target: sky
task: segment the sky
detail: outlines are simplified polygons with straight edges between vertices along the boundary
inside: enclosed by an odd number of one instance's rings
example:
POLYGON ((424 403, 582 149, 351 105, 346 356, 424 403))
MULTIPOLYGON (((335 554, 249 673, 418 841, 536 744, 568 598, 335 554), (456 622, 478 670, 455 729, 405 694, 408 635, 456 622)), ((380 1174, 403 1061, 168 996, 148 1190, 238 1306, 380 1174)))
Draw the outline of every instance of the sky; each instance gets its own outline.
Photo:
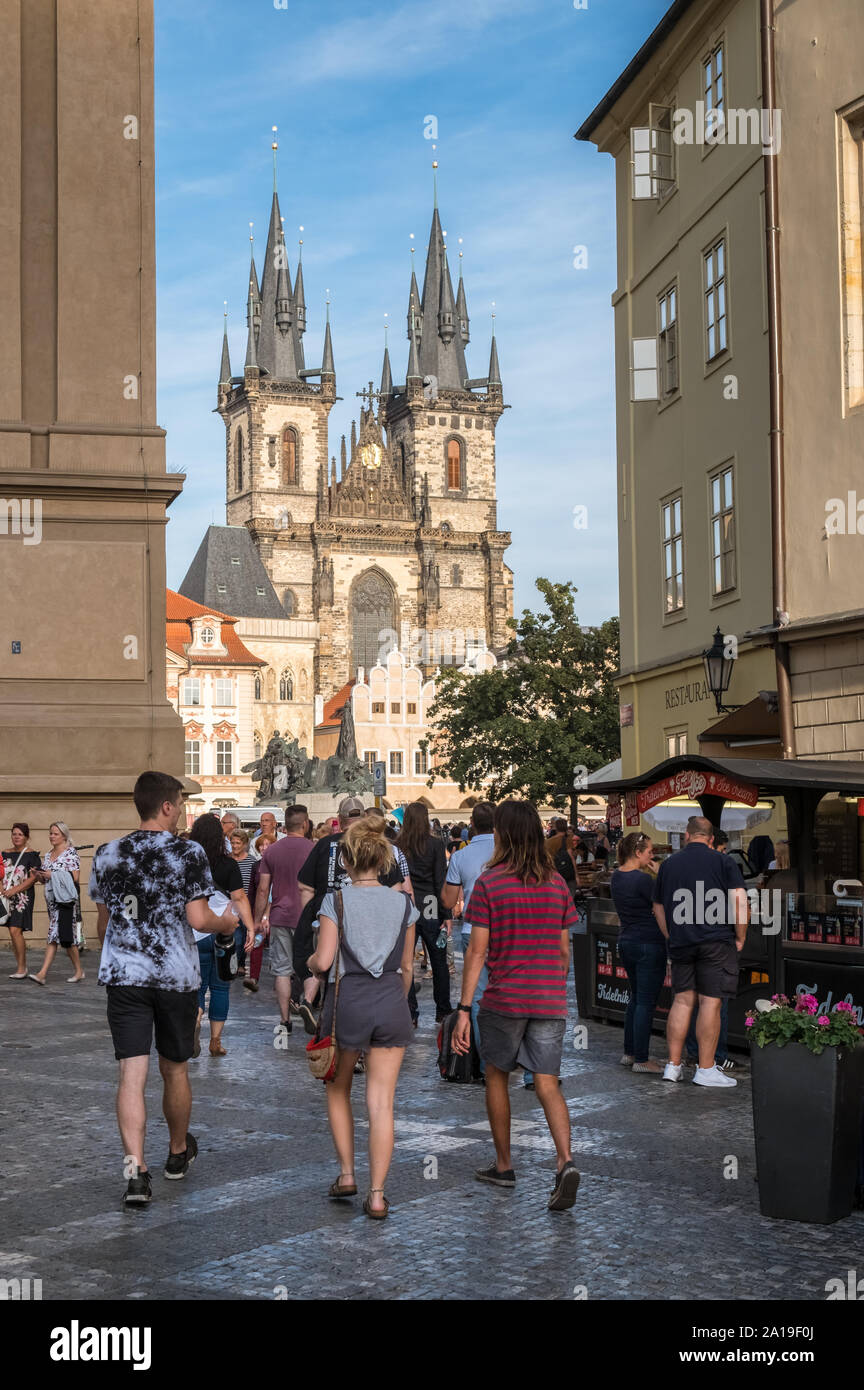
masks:
POLYGON ((471 329, 467 358, 471 377, 488 372, 493 303, 506 410, 497 428, 498 526, 513 533, 506 559, 515 572, 515 611, 542 606, 535 579, 570 580, 578 587, 576 610, 583 623, 599 622, 617 612, 613 320, 610 300, 615 287, 614 161, 572 135, 637 51, 668 7, 668 0, 556 0, 439 0, 435 5, 355 0, 155 0, 159 422, 167 431, 167 466, 188 476, 183 492, 168 514, 168 583, 178 587, 209 524, 225 524, 224 425, 215 411, 224 300, 228 302, 232 371, 241 374, 245 352, 250 220, 254 225, 260 274, 272 193, 272 125, 279 126, 279 193, 293 280, 301 225, 308 326, 304 342, 307 364, 320 364, 328 289, 338 394, 330 419, 330 455, 359 412, 355 393, 380 377, 386 321, 395 381, 405 378, 411 233, 423 261, 433 209, 432 159, 438 158, 439 206, 455 281, 460 242, 471 329), (587 527, 574 527, 575 507, 588 507, 587 527), (576 247, 587 248, 587 268, 574 268, 576 247))

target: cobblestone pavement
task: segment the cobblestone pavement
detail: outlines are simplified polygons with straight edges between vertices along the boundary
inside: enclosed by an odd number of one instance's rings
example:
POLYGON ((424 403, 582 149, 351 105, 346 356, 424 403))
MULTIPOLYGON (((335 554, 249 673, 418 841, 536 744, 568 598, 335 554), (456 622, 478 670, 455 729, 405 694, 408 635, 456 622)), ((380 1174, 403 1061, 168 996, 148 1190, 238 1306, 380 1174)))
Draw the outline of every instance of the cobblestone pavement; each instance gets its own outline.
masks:
MULTIPOLYGON (((387 1223, 371 1223, 355 1202, 333 1204, 323 1195, 337 1171, 325 1121, 322 1087, 309 1077, 304 1055, 306 1036, 296 1024, 286 1052, 272 1045, 278 1014, 265 971, 258 996, 234 986, 222 1060, 204 1053, 190 1064, 194 1097, 192 1128, 200 1143, 200 1157, 185 1182, 167 1184, 160 1175, 167 1144, 155 1060, 150 1069, 148 1161, 155 1171, 153 1204, 140 1213, 122 1211, 122 1157, 113 1114, 115 1067, 92 950, 83 957, 88 978, 80 987, 65 984, 66 964, 58 960, 46 988, 9 981, 11 955, 0 957, 0 1278, 42 1278, 43 1299, 260 1299, 317 1297, 415 1299, 572 1299, 582 1288, 589 1299, 825 1299, 825 1283, 861 1263, 864 1213, 827 1228, 771 1222, 758 1215, 749 1080, 722 1094, 633 1074, 619 1065, 621 1029, 589 1024, 586 1049, 566 1048, 562 1076, 573 1124, 574 1156, 583 1176, 576 1207, 566 1215, 546 1212, 555 1155, 536 1096, 512 1082, 516 1191, 498 1191, 476 1183, 472 1170, 492 1157, 481 1087, 448 1086, 437 1076, 431 981, 422 980, 420 1029, 404 1065, 397 1094, 397 1144, 387 1192, 394 1208, 387 1223), (738 1179, 723 1177, 729 1155, 738 1160, 738 1179)), ((366 1186, 362 1078, 356 1078, 359 1187, 366 1186)))

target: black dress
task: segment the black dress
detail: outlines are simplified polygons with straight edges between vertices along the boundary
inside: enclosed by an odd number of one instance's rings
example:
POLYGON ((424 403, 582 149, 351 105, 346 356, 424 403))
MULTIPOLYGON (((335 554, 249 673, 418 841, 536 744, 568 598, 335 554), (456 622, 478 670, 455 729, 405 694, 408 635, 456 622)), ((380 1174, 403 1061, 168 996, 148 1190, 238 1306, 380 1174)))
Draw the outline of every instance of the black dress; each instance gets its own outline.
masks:
MULTIPOLYGON (((18 928, 23 932, 31 932, 33 928, 33 915, 35 900, 35 883, 25 892, 26 904, 25 909, 18 909, 16 905, 18 895, 13 893, 8 897, 13 909, 5 926, 18 928)), ((19 869, 26 869, 25 878, 34 870, 41 868, 41 856, 33 850, 25 850, 19 859, 19 851, 2 852, 7 875, 17 862, 19 869)))

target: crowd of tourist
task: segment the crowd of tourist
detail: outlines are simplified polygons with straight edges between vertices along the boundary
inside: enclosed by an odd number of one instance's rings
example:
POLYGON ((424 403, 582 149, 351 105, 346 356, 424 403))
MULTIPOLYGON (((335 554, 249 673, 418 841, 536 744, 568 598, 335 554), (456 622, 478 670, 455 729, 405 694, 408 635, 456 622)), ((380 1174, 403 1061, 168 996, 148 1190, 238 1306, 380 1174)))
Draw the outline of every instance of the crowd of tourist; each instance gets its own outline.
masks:
MULTIPOLYGON (((354 1075, 365 1072, 370 1182, 362 1207, 371 1220, 387 1218, 386 1183, 393 1152, 395 1090, 406 1049, 414 1040, 419 1016, 417 964, 426 963, 441 1047, 477 1058, 476 1082, 484 1086, 495 1160, 475 1173, 477 1180, 508 1189, 517 1183, 510 1150, 509 1076, 519 1071, 543 1108, 558 1160, 548 1209, 572 1208, 580 1181, 571 1153, 569 1113, 560 1088, 571 933, 580 929, 580 885, 618 859, 609 885, 621 925, 619 951, 630 985, 622 1062, 638 1073, 681 1080, 683 1049, 698 1055, 695 1080, 705 1086, 734 1085, 723 1039, 726 1006, 737 981, 737 954, 746 931, 746 893, 740 919, 727 930, 679 929, 670 910, 671 894, 696 876, 737 892, 744 880, 709 822, 692 818, 682 851, 657 866, 651 839, 556 816, 546 826, 528 801, 476 802, 468 822, 440 823, 422 800, 405 807, 400 821, 352 796, 342 799, 336 818, 312 826, 305 806, 288 806, 282 826, 266 811, 251 835, 233 812, 201 815, 182 831, 183 784, 167 774, 148 772, 139 777, 134 795, 140 828, 96 850, 88 883, 102 949, 98 979, 106 988, 108 1020, 119 1068, 117 1114, 129 1175, 123 1204, 135 1208, 151 1201, 153 1179, 144 1158, 145 1089, 150 1051, 155 1035, 170 1142, 163 1176, 180 1180, 196 1157, 187 1062, 199 1056, 205 1018, 210 1056, 223 1058, 233 979, 257 992, 266 950, 278 1008, 277 1045, 285 1049, 296 1022, 312 1040, 311 1053, 328 1047, 327 1117, 340 1170, 326 1194, 339 1202, 358 1194, 351 1092, 354 1075), (673 996, 665 1067, 648 1055, 654 1009, 671 960, 673 996), (464 956, 460 992, 454 1006, 454 936, 464 956)), ((57 821, 49 829, 50 849, 41 856, 31 848, 29 826, 16 822, 3 863, 2 897, 19 979, 43 985, 60 945, 74 967, 69 983, 82 981, 80 860, 66 823, 57 821), (27 976, 26 946, 38 884, 44 885, 50 930, 42 966, 27 976)))

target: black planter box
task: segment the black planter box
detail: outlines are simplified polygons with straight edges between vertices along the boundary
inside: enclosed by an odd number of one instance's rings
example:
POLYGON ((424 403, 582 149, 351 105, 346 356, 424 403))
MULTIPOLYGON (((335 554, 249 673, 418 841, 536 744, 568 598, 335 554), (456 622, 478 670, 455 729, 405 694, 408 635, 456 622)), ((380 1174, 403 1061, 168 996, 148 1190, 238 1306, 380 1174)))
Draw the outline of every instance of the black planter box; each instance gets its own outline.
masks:
POLYGON ((771 1043, 763 1048, 751 1046, 754 1125, 761 1214, 769 1218, 828 1224, 851 1214, 858 1173, 862 1104, 864 1100, 864 1045, 850 1049, 829 1047, 817 1056, 797 1042, 781 1048, 771 1043))

